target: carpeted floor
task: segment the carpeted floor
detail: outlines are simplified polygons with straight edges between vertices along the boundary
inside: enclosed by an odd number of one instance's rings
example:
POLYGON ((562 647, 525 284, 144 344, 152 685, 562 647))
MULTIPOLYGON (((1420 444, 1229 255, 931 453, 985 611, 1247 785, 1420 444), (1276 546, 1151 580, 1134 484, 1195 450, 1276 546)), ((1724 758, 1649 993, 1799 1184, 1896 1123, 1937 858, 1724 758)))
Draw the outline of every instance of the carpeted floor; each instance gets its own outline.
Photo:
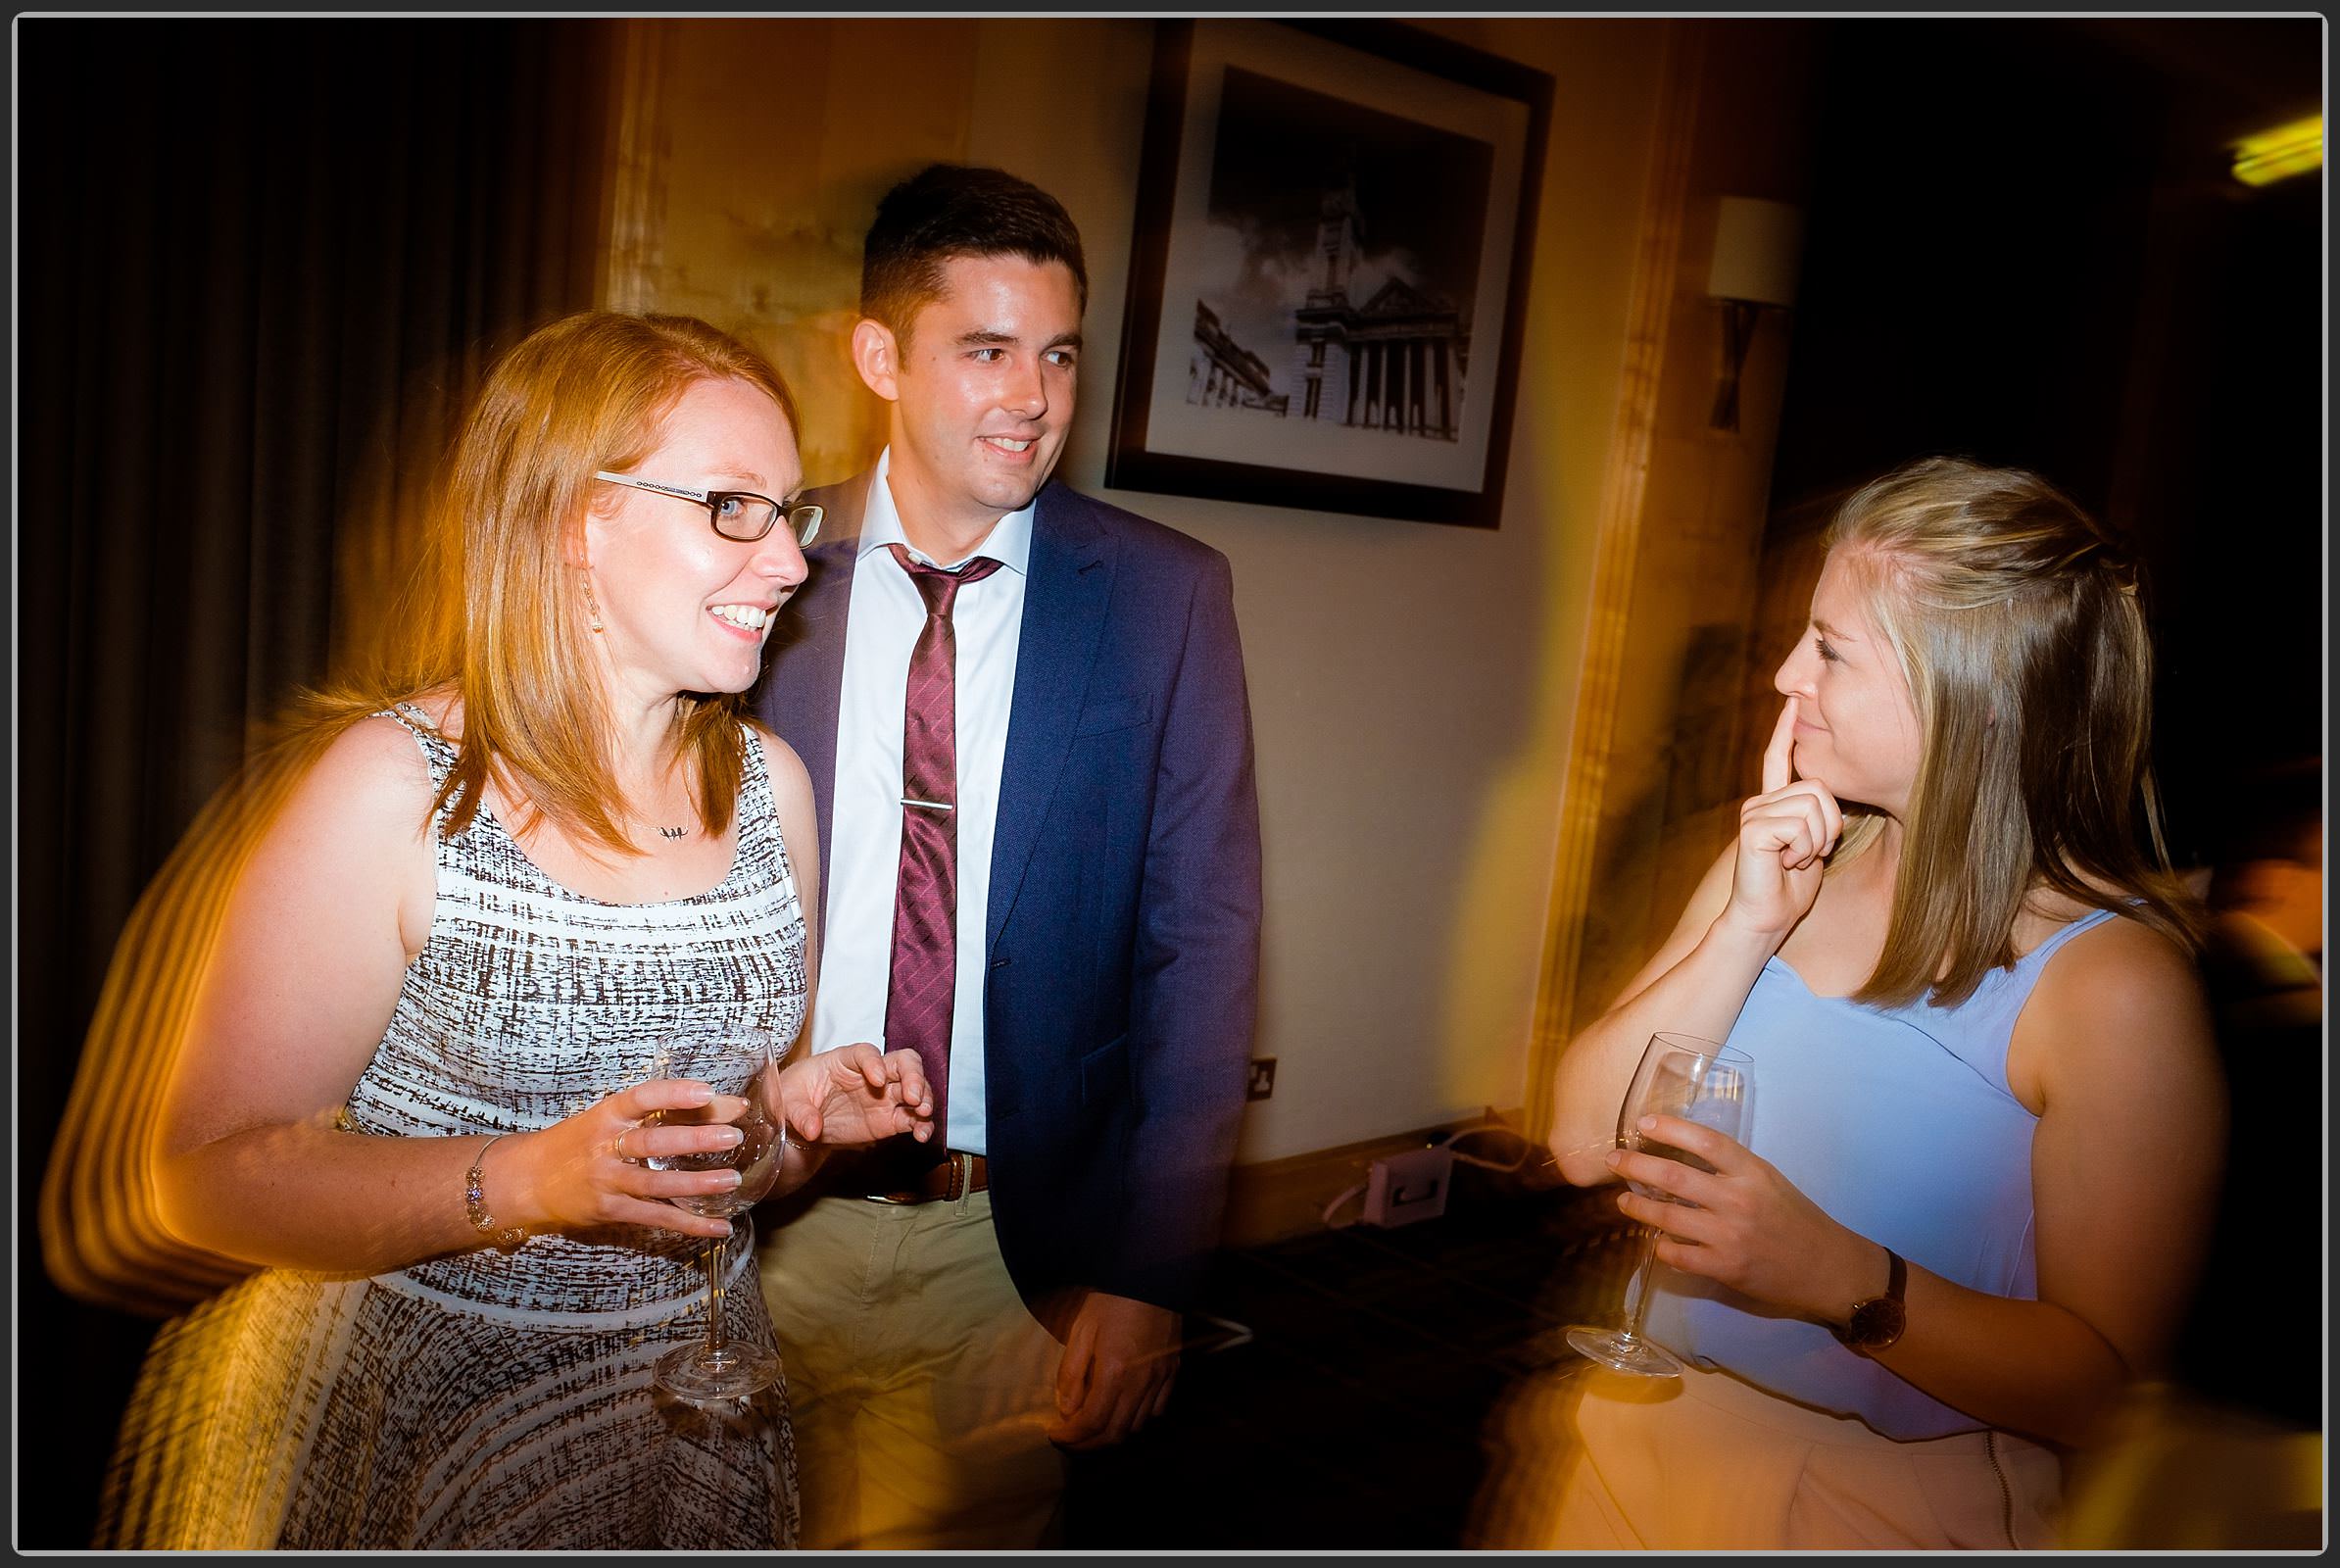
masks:
POLYGON ((1118 1449, 1077 1456, 1066 1503, 1064 1549, 1341 1549, 1436 1550, 1487 1544, 1481 1497, 1513 1466, 1545 1464, 1553 1456, 1510 1451, 1494 1435, 1498 1409, 1523 1380, 1570 1355, 1553 1331, 1587 1315, 1604 1322, 1620 1298, 1633 1254, 1608 1196, 1568 1189, 1523 1190, 1515 1181, 1457 1164, 1445 1214, 1390 1230, 1356 1224, 1222 1255, 1195 1345, 1186 1355, 1170 1411, 1118 1449))

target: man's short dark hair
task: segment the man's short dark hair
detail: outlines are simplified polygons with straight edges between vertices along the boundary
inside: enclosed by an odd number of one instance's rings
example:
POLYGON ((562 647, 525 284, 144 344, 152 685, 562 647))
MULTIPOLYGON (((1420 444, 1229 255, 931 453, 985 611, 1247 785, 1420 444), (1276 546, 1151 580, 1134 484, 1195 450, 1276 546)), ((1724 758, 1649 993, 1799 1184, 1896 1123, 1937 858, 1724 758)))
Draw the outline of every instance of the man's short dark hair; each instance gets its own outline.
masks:
POLYGON ((860 298, 861 315, 882 322, 905 345, 917 312, 945 293, 944 265, 953 257, 1015 255, 1037 264, 1061 263, 1070 270, 1084 315, 1089 288, 1078 230, 1060 203, 1032 183, 998 169, 936 164, 895 186, 881 201, 865 240, 860 298))

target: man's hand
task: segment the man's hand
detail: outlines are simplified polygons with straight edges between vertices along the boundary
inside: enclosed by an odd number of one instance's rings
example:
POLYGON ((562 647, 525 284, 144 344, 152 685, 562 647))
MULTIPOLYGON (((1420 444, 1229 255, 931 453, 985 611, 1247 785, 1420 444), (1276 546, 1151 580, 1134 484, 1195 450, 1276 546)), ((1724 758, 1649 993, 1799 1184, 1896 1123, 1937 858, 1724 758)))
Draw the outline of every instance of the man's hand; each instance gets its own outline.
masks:
POLYGON ((857 1043, 802 1057, 777 1072, 775 1098, 793 1145, 838 1148, 865 1146, 906 1132, 923 1143, 933 1136, 934 1096, 914 1052, 882 1053, 869 1042, 857 1043))
POLYGON ((1145 1301, 1092 1291, 1083 1300, 1067 1336, 1055 1382, 1060 1419, 1048 1430, 1047 1437, 1068 1449, 1085 1450, 1115 1445, 1166 1408, 1178 1369, 1183 1331, 1181 1314, 1145 1301))

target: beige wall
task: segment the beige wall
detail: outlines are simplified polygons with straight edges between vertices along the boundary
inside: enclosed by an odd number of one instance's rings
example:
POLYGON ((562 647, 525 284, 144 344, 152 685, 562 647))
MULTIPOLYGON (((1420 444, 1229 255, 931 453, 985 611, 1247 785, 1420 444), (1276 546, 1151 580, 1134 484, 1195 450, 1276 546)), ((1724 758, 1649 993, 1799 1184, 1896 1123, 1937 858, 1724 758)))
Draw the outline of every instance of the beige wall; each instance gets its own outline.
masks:
POLYGON ((1594 688, 1614 692, 1606 737, 1579 734, 1578 747, 1602 760, 1581 919, 1569 1015, 1580 1026, 1606 1006, 1672 927, 1692 888, 1735 830, 1737 804, 1755 789, 1760 749, 1779 708, 1769 677, 1801 626, 1808 575, 1757 625, 1770 477, 1793 316, 1765 312, 1746 359, 1738 431, 1714 430, 1709 422, 1721 360, 1721 309, 1704 296, 1720 198, 1740 195, 1802 204, 1811 44, 1807 23, 1719 22, 1679 31, 1667 88, 1668 122, 1652 202, 1674 218, 1649 229, 1652 293, 1635 326, 1651 384, 1623 418, 1635 420, 1647 456, 1638 503, 1611 520, 1631 536, 1599 589, 1594 651, 1594 688))
POLYGON ((1441 21, 1434 28, 1553 74, 1553 117, 1539 204, 1524 360, 1500 528, 1476 530, 1102 489, 1153 28, 1148 21, 686 21, 634 24, 609 294, 614 304, 692 311, 748 333, 775 355, 804 395, 807 470, 816 481, 842 477, 875 450, 881 426, 843 360, 861 227, 886 185, 933 158, 999 163, 1064 199, 1085 236, 1092 281, 1082 405, 1060 476, 1208 541, 1232 558, 1253 704, 1266 853, 1265 967, 1258 1054, 1279 1058, 1275 1098, 1248 1107, 1242 1156, 1272 1160, 1523 1104, 1539 989, 1552 949, 1553 869, 1604 507, 1613 497, 1629 327, 1674 24, 1633 20, 1441 21))

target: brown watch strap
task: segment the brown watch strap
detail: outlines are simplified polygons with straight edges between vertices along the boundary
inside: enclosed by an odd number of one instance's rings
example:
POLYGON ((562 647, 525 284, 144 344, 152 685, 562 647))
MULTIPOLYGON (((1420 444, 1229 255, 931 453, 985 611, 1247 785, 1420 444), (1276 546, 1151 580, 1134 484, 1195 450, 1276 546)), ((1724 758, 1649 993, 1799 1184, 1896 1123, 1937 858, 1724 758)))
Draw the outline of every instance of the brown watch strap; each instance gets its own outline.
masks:
POLYGON ((1906 1300, 1907 1266, 1903 1257, 1891 1249, 1886 1247, 1885 1251, 1888 1262, 1888 1283, 1883 1297, 1898 1303, 1906 1300))
POLYGON ((1888 1280, 1884 1294, 1855 1302, 1844 1326, 1830 1325, 1831 1331, 1842 1344, 1865 1355, 1892 1347, 1902 1337, 1906 1324, 1905 1297, 1908 1270, 1904 1258, 1887 1247, 1888 1280))

